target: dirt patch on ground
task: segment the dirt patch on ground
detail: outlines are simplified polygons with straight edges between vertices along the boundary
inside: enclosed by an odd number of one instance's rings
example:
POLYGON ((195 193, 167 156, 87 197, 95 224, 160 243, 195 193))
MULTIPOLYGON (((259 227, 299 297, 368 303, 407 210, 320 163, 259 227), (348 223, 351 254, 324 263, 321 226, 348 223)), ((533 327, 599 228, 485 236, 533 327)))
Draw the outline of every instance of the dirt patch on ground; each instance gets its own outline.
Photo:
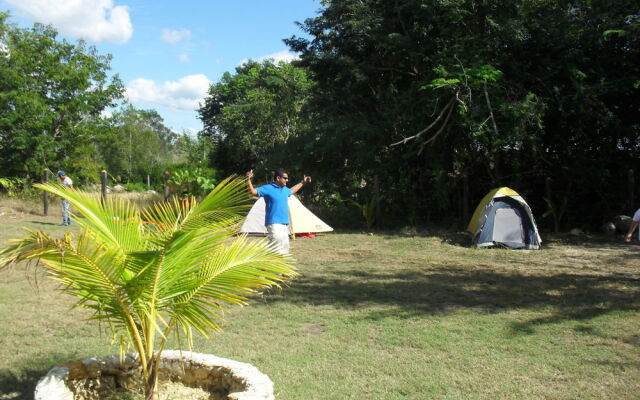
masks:
POLYGON ((31 215, 33 214, 28 214, 24 212, 15 210, 15 209, 3 206, 0 206, 0 223, 1 221, 12 220, 19 220, 24 219, 26 215, 31 215))
POLYGON ((318 335, 323 334, 325 330, 324 325, 317 323, 305 323, 300 327, 300 331, 307 334, 314 335, 318 335))
POLYGON ((46 218, 51 217, 60 217, 61 215, 60 204, 49 204, 47 216, 44 216, 44 207, 42 204, 34 203, 22 203, 9 199, 5 199, 0 201, 0 222, 5 221, 18 221, 32 219, 36 217, 46 218))

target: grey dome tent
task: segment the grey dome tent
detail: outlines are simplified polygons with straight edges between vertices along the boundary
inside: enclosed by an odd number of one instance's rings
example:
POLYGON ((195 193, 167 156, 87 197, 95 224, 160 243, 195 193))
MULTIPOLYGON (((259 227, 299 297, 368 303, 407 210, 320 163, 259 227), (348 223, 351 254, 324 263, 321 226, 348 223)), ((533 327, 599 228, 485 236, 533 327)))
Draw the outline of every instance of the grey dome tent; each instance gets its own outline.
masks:
POLYGON ((515 249, 539 249, 542 242, 530 208, 524 199, 515 191, 507 187, 502 187, 491 191, 483 198, 474 213, 467 229, 472 235, 472 243, 478 247, 487 247, 502 246, 515 249))

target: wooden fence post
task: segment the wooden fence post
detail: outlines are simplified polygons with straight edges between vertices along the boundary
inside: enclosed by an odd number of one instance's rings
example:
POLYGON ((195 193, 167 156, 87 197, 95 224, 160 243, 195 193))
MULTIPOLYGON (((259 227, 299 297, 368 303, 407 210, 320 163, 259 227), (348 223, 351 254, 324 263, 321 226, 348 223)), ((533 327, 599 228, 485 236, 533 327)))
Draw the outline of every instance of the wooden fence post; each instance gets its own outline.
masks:
POLYGON ((103 169, 100 173, 101 179, 101 199, 104 205, 107 199, 107 171, 103 169))
MULTIPOLYGON (((48 216, 49 200, 48 196, 48 192, 44 191, 43 192, 43 212, 44 216, 48 216)), ((46 184, 48 181, 48 170, 46 167, 43 171, 42 178, 42 183, 46 184)))
POLYGON ((163 174, 164 180, 164 200, 165 202, 169 200, 170 193, 169 182, 171 175, 168 171, 165 171, 164 176, 163 174))

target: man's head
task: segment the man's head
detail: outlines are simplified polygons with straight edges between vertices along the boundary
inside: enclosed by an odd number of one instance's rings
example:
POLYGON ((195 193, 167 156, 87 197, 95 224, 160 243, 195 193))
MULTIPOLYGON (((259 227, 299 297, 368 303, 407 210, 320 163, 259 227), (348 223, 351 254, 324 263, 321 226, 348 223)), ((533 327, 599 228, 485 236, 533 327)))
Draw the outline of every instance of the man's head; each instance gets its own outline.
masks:
POLYGON ((64 179, 65 177, 66 176, 64 171, 61 170, 57 172, 57 175, 60 179, 64 179))
POLYGON ((289 175, 287 171, 281 168, 279 168, 275 170, 275 182, 278 186, 283 187, 287 185, 289 177, 288 175, 289 175))

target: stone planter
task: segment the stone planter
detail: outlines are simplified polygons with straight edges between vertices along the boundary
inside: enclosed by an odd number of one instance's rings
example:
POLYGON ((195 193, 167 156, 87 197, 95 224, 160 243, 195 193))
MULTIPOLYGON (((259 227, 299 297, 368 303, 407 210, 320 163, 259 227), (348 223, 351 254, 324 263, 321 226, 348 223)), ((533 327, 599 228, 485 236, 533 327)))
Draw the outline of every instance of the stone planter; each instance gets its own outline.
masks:
MULTIPOLYGON (((163 351, 159 373, 160 381, 178 382, 186 387, 197 388, 211 394, 211 399, 246 400, 274 400, 272 381, 252 365, 218 357, 212 355, 182 351, 168 351, 163 351)), ((139 384, 140 369, 137 365, 133 356, 127 356, 121 365, 118 356, 110 356, 70 362, 58 367, 54 367, 39 381, 35 390, 35 400, 88 400, 100 399, 100 393, 119 388, 131 388, 139 384)))

